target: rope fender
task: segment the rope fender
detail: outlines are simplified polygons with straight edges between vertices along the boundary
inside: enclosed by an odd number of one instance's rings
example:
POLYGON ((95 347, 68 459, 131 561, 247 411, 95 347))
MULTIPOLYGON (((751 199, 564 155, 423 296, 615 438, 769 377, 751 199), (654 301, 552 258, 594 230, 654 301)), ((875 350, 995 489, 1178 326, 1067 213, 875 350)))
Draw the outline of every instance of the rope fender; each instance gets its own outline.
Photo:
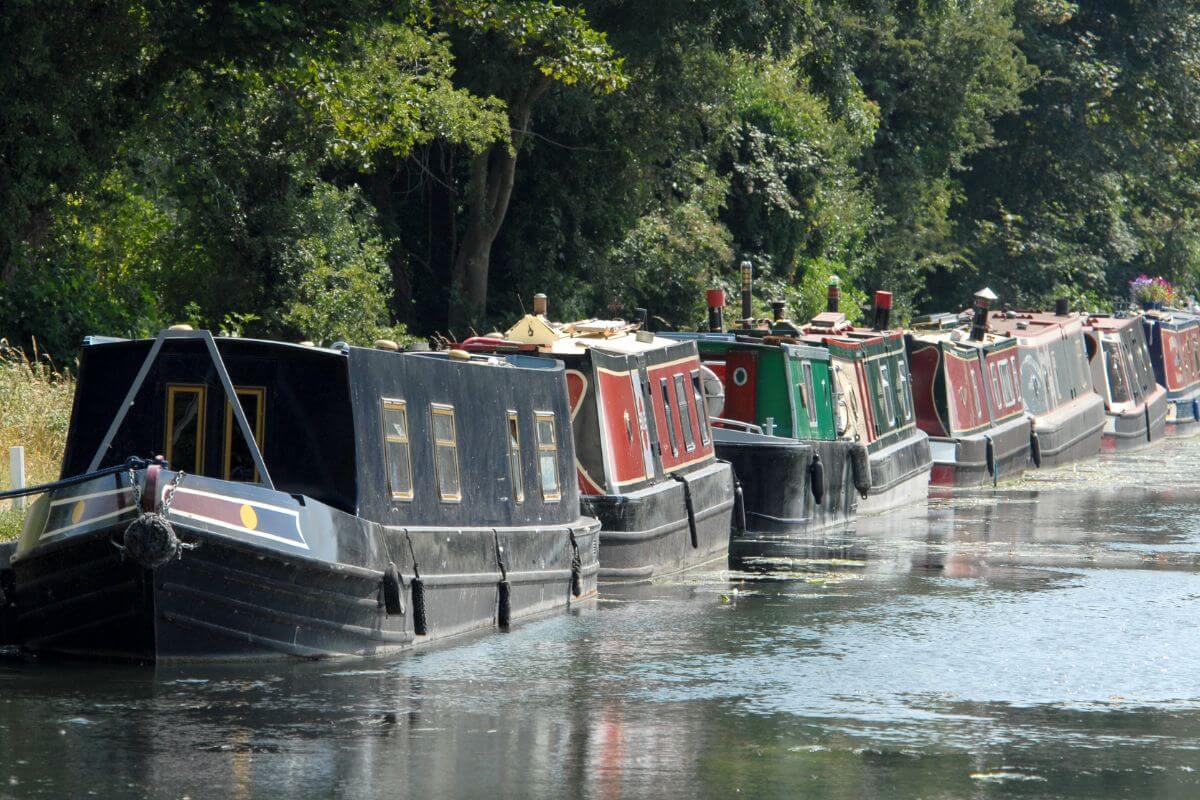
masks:
POLYGON ((496 552, 497 564, 501 574, 501 579, 498 585, 498 609, 497 618, 498 626, 502 629, 508 629, 510 625, 512 609, 511 604, 511 585, 507 577, 507 569, 503 555, 503 549, 499 542, 498 533, 493 529, 496 552))
POLYGON ((569 539, 572 550, 572 555, 570 567, 570 591, 572 596, 577 598, 582 595, 582 583, 581 576, 582 564, 578 544, 574 530, 569 530, 569 539))

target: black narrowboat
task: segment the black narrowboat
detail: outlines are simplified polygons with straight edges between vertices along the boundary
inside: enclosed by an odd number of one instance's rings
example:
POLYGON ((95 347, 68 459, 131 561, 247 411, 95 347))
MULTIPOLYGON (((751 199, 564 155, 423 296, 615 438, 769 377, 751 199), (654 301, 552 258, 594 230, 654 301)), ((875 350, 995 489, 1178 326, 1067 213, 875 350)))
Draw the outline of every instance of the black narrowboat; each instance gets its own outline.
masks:
POLYGON ((1156 380, 1166 390, 1168 403, 1165 430, 1167 437, 1187 437, 1200 432, 1200 316, 1176 310, 1150 310, 1141 316, 1156 380))
POLYGON ((17 642, 30 652, 146 661, 308 658, 394 654, 459 634, 501 626, 591 597, 596 591, 599 523, 580 514, 563 367, 545 359, 400 352, 338 345, 327 348, 212 336, 204 331, 169 330, 152 340, 86 340, 61 474, 68 479, 32 504, 6 579, 13 591, 17 642))
POLYGON ((472 352, 520 353, 557 359, 565 363, 577 476, 583 512, 600 520, 600 580, 607 581, 645 580, 706 565, 726 567, 735 497, 732 469, 715 455, 699 359, 693 343, 671 341, 640 329, 641 323, 593 319, 560 324, 547 319, 545 295, 537 295, 533 310, 504 333, 467 339, 461 346, 472 352))
POLYGON ((840 288, 836 275, 828 286, 827 309, 804 327, 804 341, 827 348, 830 354, 836 387, 838 436, 865 445, 868 459, 869 488, 858 502, 859 515, 875 514, 927 499, 933 462, 928 434, 917 426, 903 330, 890 328, 892 294, 883 290, 875 293, 873 326, 866 328, 852 326, 839 310, 840 288))
POLYGON ((1031 460, 1036 467, 1050 468, 1093 457, 1099 453, 1105 421, 1104 401, 1093 388, 1084 332, 1085 316, 1070 313, 1065 300, 1059 300, 1054 313, 1027 312, 1021 311, 993 315, 989 328, 996 333, 1016 338, 1018 345, 1020 388, 1026 410, 1032 418, 1031 460))
POLYGON ((918 424, 930 437, 934 465, 931 474, 931 485, 950 487, 982 486, 1022 475, 1030 462, 1032 424, 1021 397, 1017 339, 987 331, 988 304, 997 297, 987 288, 976 294, 974 313, 968 326, 958 315, 944 314, 917 318, 905 337, 918 424))
POLYGON ((1156 382, 1141 317, 1136 315, 1118 316, 1093 315, 1088 318, 1085 330, 1093 387, 1105 399, 1106 419, 1102 442, 1102 450, 1120 452, 1143 449, 1164 438, 1168 408, 1167 391, 1156 382))

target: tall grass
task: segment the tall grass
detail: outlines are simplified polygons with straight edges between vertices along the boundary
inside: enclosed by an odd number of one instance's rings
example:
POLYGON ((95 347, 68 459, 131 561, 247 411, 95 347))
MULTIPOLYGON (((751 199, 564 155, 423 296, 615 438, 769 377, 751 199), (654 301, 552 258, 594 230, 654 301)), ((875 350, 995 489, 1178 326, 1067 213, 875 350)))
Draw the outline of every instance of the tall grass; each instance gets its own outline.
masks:
MULTIPOLYGON (((31 354, 0 339, 0 469, 0 489, 10 488, 8 453, 10 447, 19 445, 25 448, 27 483, 39 483, 53 480, 57 477, 68 427, 75 382, 70 372, 57 365, 47 356, 38 352, 35 340, 31 354)), ((23 513, 12 508, 9 502, 0 502, 0 540, 11 538, 19 533, 23 513)))

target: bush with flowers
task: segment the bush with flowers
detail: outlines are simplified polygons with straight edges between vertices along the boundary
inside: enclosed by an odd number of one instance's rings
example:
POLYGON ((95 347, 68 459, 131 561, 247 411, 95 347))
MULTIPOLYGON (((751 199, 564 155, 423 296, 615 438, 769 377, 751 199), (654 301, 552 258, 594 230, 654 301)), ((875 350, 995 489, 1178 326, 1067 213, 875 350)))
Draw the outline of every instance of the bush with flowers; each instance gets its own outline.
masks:
POLYGON ((1129 282, 1130 289, 1133 300, 1140 303, 1161 306, 1171 302, 1175 294, 1175 289, 1172 284, 1160 276, 1151 277, 1143 274, 1129 282))

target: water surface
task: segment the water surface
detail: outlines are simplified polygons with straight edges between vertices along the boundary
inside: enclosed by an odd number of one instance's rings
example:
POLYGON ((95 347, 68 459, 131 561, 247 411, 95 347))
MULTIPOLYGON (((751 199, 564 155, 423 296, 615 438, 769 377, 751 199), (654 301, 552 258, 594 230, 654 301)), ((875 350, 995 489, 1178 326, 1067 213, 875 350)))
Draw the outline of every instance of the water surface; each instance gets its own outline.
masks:
POLYGON ((1200 439, 1048 473, 997 491, 962 494, 800 541, 764 541, 740 548, 733 570, 611 590, 599 604, 403 659, 208 669, 100 667, 0 659, 0 797, 617 797, 1040 798, 1198 797, 1200 781, 1200 439))

